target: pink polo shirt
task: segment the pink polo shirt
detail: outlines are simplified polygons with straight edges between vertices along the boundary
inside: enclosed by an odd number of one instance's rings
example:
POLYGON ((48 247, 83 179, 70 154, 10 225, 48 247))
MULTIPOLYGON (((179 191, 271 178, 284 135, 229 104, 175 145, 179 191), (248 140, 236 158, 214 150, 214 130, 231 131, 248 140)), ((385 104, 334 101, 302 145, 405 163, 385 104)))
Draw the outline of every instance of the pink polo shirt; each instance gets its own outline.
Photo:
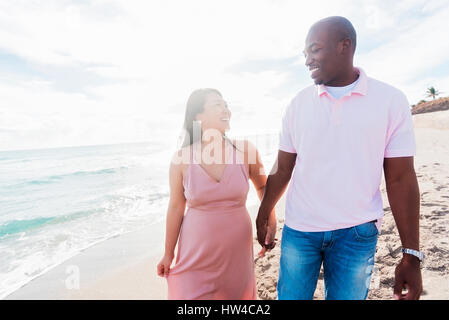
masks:
POLYGON ((286 108, 283 116, 279 147, 283 151, 297 154, 295 167, 288 189, 286 202, 285 223, 291 228, 301 231, 327 231, 345 228, 377 219, 379 231, 383 214, 383 205, 380 190, 384 158, 414 156, 416 150, 411 111, 406 97, 401 91, 383 82, 367 77, 362 69, 355 68, 359 73, 358 81, 351 91, 337 100, 328 93, 324 85, 312 85, 300 91, 286 108))

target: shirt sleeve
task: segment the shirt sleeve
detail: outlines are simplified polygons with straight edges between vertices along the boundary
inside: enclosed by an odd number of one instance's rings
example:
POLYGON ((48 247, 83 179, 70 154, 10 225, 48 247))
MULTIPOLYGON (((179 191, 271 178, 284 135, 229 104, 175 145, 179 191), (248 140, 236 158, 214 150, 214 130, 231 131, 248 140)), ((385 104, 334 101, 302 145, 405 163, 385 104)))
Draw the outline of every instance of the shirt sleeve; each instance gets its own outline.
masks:
POLYGON ((292 107, 293 101, 285 109, 282 117, 282 121, 281 128, 279 136, 279 150, 291 153, 297 153, 294 145, 292 119, 293 121, 292 112, 292 107))
POLYGON ((403 157, 410 156, 415 156, 416 152, 416 146, 414 133, 413 122, 411 111, 407 98, 401 91, 400 94, 393 101, 392 112, 388 126, 387 135, 386 146, 384 154, 385 158, 403 157))

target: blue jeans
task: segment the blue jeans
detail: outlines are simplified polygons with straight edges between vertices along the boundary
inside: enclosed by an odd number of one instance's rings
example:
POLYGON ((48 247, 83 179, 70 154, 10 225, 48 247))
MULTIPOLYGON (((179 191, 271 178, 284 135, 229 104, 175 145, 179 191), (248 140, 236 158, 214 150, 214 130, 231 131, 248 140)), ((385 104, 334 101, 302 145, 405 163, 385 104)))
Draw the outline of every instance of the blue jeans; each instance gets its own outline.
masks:
POLYGON ((324 264, 325 300, 365 300, 368 294, 370 281, 373 268, 378 235, 378 231, 374 221, 348 228, 323 232, 301 232, 284 225, 282 236, 279 277, 277 286, 278 300, 309 300, 313 299, 322 262, 324 264))

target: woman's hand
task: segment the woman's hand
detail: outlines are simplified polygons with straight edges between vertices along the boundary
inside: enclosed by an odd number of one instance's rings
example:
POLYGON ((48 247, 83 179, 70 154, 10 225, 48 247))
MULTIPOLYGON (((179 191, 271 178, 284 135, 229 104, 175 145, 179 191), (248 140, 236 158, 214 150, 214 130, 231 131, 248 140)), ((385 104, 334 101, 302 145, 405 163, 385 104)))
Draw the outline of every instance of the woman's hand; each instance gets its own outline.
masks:
POLYGON ((165 277, 167 277, 168 276, 171 264, 174 258, 174 254, 164 254, 163 258, 161 260, 157 266, 157 272, 158 276, 165 277))

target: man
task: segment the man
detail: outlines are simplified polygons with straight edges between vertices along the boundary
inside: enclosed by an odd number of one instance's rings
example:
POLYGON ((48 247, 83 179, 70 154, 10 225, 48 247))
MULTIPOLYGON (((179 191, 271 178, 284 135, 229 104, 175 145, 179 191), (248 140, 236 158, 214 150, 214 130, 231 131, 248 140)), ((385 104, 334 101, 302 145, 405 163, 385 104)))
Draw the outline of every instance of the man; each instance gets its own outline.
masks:
POLYGON ((367 299, 379 231, 383 214, 382 198, 379 190, 383 168, 385 176, 388 197, 405 253, 397 267, 395 274, 394 297, 398 299, 419 299, 422 289, 420 262, 423 257, 419 249, 419 190, 413 164, 415 145, 412 120, 408 102, 403 93, 389 85, 366 76, 363 69, 353 67, 353 58, 356 46, 356 33, 351 23, 343 17, 329 17, 314 24, 308 32, 305 48, 306 65, 310 70, 315 84, 300 91, 288 106, 284 114, 277 162, 268 179, 263 199, 256 219, 258 242, 267 248, 272 248, 274 243, 264 244, 269 214, 283 193, 292 176, 286 200, 285 224, 282 235, 279 277, 277 287, 278 299, 312 299, 315 291, 321 265, 323 262, 326 299, 367 299), (409 291, 405 294, 401 293, 404 287, 409 291))

